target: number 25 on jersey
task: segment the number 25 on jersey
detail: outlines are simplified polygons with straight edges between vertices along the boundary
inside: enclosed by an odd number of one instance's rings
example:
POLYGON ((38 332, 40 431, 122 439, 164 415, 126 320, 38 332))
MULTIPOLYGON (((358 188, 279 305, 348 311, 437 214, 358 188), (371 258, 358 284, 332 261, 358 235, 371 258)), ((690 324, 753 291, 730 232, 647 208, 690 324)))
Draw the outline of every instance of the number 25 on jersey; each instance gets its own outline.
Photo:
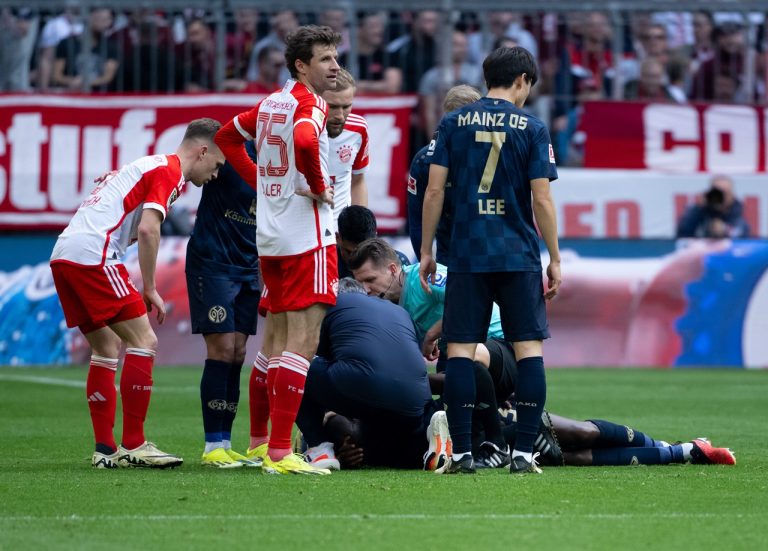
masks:
POLYGON ((269 113, 259 112, 257 122, 257 130, 258 136, 256 146, 258 158, 258 168, 260 176, 283 177, 288 172, 289 166, 288 150, 286 142, 279 134, 279 129, 274 127, 276 125, 284 125, 287 120, 287 115, 283 113, 269 113), (268 146, 277 146, 279 152, 280 164, 275 166, 271 157, 275 149, 271 147, 268 147, 266 151, 262 152, 265 140, 268 146), (262 164, 264 159, 268 160, 266 166, 262 164))

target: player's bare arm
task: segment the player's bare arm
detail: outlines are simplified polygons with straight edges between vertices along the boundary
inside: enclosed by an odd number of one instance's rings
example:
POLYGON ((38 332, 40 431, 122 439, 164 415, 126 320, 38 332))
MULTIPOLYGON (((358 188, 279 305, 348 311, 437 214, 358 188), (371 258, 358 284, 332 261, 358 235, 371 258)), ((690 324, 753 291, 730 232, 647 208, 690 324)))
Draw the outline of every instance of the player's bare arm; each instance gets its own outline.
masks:
POLYGON ((445 188, 449 168, 433 164, 430 166, 428 186, 425 193, 422 221, 422 234, 421 257, 419 272, 422 287, 427 293, 431 294, 429 283, 433 282, 437 267, 432 254, 432 246, 437 227, 441 216, 444 202, 445 188))
POLYGON ((358 174, 352 174, 351 179, 351 204, 367 207, 368 203, 368 193, 367 184, 365 178, 365 174, 362 173, 358 174))
POLYGON ((557 294, 561 284, 561 262, 559 248, 555 206, 552 199, 549 180, 545 178, 531 180, 531 185, 533 200, 533 208, 535 219, 550 255, 550 262, 547 268, 548 288, 544 293, 547 300, 551 299, 557 294))
POLYGON ((143 298, 148 311, 152 311, 152 307, 156 307, 158 323, 163 323, 166 313, 164 302, 157 291, 155 277, 156 263, 161 233, 162 213, 154 209, 144 209, 138 228, 138 248, 139 264, 143 282, 143 298))
POLYGON ((438 342, 442 334, 442 320, 438 320, 426 333, 422 345, 422 353, 428 361, 433 361, 438 358, 439 354, 438 342))

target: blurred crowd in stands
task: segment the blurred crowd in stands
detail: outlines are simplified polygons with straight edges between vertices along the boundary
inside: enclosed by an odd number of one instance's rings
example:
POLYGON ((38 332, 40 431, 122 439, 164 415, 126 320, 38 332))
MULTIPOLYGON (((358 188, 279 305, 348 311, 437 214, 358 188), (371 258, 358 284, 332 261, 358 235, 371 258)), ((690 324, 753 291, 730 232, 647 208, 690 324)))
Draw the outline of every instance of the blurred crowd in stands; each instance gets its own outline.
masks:
POLYGON ((550 123, 560 152, 578 148, 578 120, 584 100, 611 99, 665 102, 765 103, 768 97, 766 21, 763 13, 688 12, 622 13, 583 12, 522 14, 506 11, 443 14, 437 11, 361 12, 351 21, 346 10, 328 10, 310 14, 285 11, 267 13, 254 9, 237 9, 222 15, 195 11, 169 12, 147 9, 118 13, 106 8, 95 8, 84 14, 77 8, 54 14, 23 7, 0 10, 0 92, 129 92, 160 93, 199 92, 270 92, 282 85, 288 75, 283 54, 286 36, 303 23, 328 24, 345 37, 339 48, 340 60, 357 77, 359 94, 418 94, 421 103, 415 116, 416 144, 424 142, 439 122, 443 92, 460 82, 484 89, 481 61, 493 47, 520 45, 530 50, 539 62, 541 75, 529 108, 550 123))

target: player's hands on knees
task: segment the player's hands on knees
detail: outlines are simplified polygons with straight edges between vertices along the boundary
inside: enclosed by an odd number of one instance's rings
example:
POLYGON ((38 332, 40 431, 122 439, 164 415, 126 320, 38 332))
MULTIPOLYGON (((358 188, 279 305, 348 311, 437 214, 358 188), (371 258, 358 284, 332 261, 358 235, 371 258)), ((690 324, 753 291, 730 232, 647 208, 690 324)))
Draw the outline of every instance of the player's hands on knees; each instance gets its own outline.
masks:
POLYGON ((323 203, 327 203, 333 208, 334 204, 333 195, 333 187, 327 186, 324 191, 319 194, 313 193, 310 189, 302 190, 297 190, 295 193, 298 195, 308 197, 316 201, 323 203))
POLYGON ((362 448, 356 446, 351 440, 350 436, 347 434, 338 450, 335 450, 336 456, 340 463, 343 469, 353 469, 358 468, 362 465, 364 457, 362 448))
POLYGON ((429 294, 431 293, 430 283, 434 283, 437 268, 436 263, 431 254, 425 254, 422 252, 419 269, 420 282, 423 289, 429 294))
POLYGON ((546 290, 544 295, 546 300, 549 300, 556 296, 562 283, 560 263, 558 262, 551 262, 548 266, 546 271, 548 279, 548 289, 546 290))
POLYGON ((153 306, 157 312, 156 316, 158 323, 163 324, 166 314, 166 309, 162 298, 156 290, 149 291, 145 290, 143 294, 143 299, 148 312, 152 312, 153 306))

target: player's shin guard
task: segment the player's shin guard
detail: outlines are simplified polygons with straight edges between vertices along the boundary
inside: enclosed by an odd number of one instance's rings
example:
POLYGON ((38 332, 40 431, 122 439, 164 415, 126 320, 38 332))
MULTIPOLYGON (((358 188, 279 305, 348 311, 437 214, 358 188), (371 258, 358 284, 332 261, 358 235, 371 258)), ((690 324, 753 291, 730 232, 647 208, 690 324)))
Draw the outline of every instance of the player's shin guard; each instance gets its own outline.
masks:
POLYGON ((296 353, 284 351, 281 357, 274 384, 274 404, 271 415, 272 421, 272 428, 268 444, 270 458, 274 461, 280 460, 291 451, 291 440, 292 430, 303 396, 307 373, 310 363, 307 359, 296 353))
POLYGON ((446 373, 443 397, 446 407, 446 411, 453 448, 454 455, 472 452, 472 419, 475 403, 475 384, 474 363, 471 359, 459 357, 447 359, 446 366, 446 373))
POLYGON ((200 383, 200 394, 203 424, 206 443, 220 443, 223 438, 222 433, 224 429, 225 415, 228 406, 227 395, 227 388, 230 363, 211 359, 206 359, 200 383))
POLYGON ((515 452, 532 453, 534 443, 539 431, 541 417, 546 399, 546 381, 542 356, 523 358, 518 363, 518 378, 515 392, 517 409, 517 428, 516 441, 512 457, 516 456, 515 452))
MULTIPOLYGON (((104 446, 110 449, 112 454, 117 448, 113 432, 117 400, 117 394, 115 386, 115 379, 118 363, 117 359, 107 358, 92 354, 87 378, 86 393, 97 447, 104 446)), ((107 453, 108 449, 102 452, 107 453)))
POLYGON ((673 455, 669 448, 643 447, 638 448, 626 447, 621 447, 617 448, 592 449, 592 466, 618 466, 641 465, 664 465, 674 462, 683 462, 681 461, 673 461, 673 455))
POLYGON ((658 440, 653 439, 639 431, 624 425, 620 425, 599 419, 589 419, 589 422, 596 426, 601 433, 593 445, 596 448, 662 448, 666 446, 658 440))
MULTIPOLYGON (((269 360, 259 351, 256 361, 254 361, 249 383, 250 442, 249 448, 255 448, 268 440, 268 423, 270 415, 270 400, 268 392, 268 366, 269 360)), ((276 374, 277 369, 273 370, 276 374)))
POLYGON ((239 406, 240 392, 240 380, 242 369, 242 363, 232 363, 229 368, 227 381, 226 392, 227 409, 225 410, 222 426, 222 437, 224 441, 231 441, 231 436, 232 428, 237 412, 239 406))
POLYGON ((123 404, 123 433, 122 444, 127 449, 134 449, 140 446, 145 442, 144 429, 144 423, 149 405, 153 381, 152 374, 155 352, 147 349, 127 348, 120 383, 120 392, 123 404))

